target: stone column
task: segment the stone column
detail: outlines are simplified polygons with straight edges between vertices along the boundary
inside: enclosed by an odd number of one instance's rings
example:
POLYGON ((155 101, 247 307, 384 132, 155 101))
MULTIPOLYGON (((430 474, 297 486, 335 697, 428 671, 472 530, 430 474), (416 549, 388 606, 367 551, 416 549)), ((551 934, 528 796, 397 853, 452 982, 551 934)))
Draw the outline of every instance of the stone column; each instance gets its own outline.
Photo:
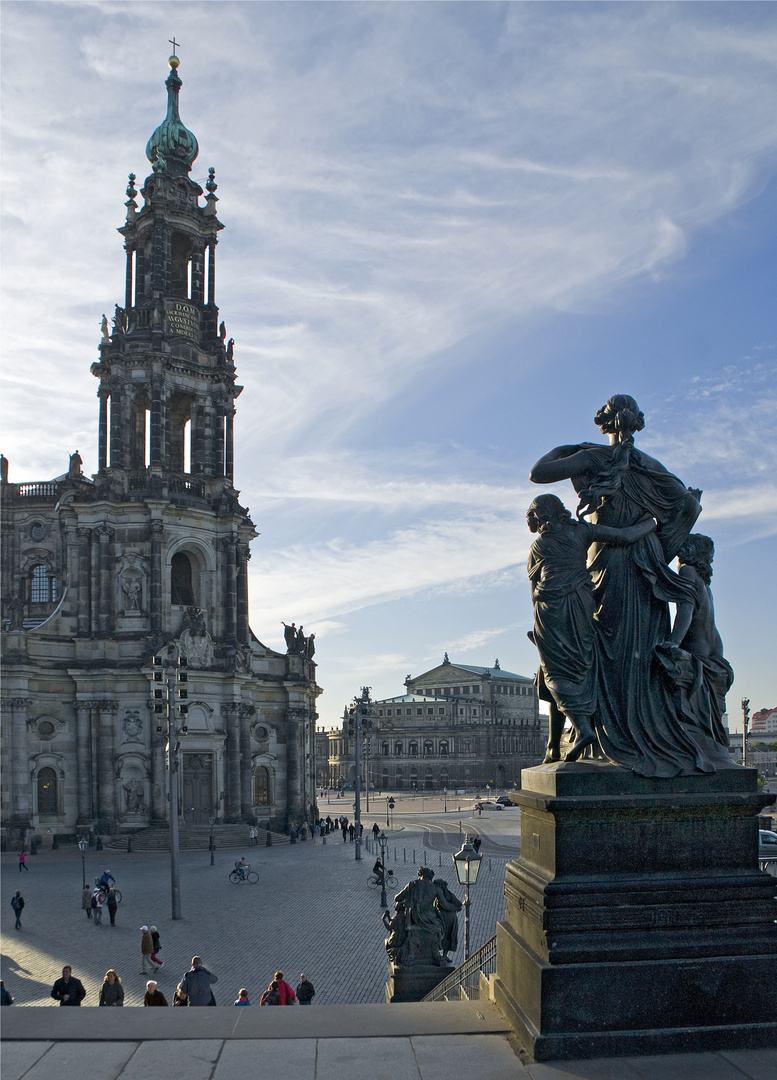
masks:
POLYGON ((163 379, 160 375, 154 375, 151 380, 150 425, 150 456, 149 465, 154 466, 161 466, 163 462, 164 433, 163 379))
POLYGON ((151 541, 150 621, 152 638, 156 639, 161 637, 162 623, 162 545, 163 521, 153 518, 149 523, 151 541))
POLYGON ((133 305, 133 256, 134 250, 131 245, 127 245, 126 250, 125 294, 125 308, 128 312, 133 305))
POLYGON ((98 471, 101 472, 106 469, 108 461, 108 438, 107 415, 107 405, 109 397, 108 392, 100 390, 99 395, 98 449, 98 471))
POLYGON ((239 713, 240 719, 240 777, 241 799, 241 813, 245 819, 251 815, 253 804, 253 784, 250 742, 250 722, 255 710, 253 706, 246 704, 241 704, 239 713))
POLYGON ((99 816, 101 827, 106 830, 112 828, 116 821, 115 739, 116 716, 118 709, 118 701, 104 699, 97 702, 98 722, 98 762, 99 816))
POLYGON ((249 627, 248 594, 248 577, 247 564, 250 557, 249 545, 240 543, 236 545, 236 605, 237 639, 239 644, 247 646, 250 640, 249 627))
POLYGON ((92 821, 94 816, 94 809, 92 803, 92 735, 91 714, 93 702, 78 699, 74 704, 76 716, 78 787, 77 785, 78 815, 77 821, 79 826, 87 827, 92 821))
POLYGON ((124 409, 124 395, 119 385, 112 385, 110 394, 111 400, 110 429, 110 467, 120 469, 126 468, 125 439, 125 432, 129 428, 123 415, 124 409))
POLYGON ((11 770, 10 784, 11 788, 10 811, 12 824, 24 827, 29 826, 31 817, 30 767, 27 734, 27 709, 32 703, 31 699, 19 697, 1 699, 2 709, 9 715, 11 738, 10 766, 11 770))
POLYGON ((111 542, 114 535, 114 530, 107 526, 102 526, 97 529, 99 547, 98 566, 99 575, 98 582, 98 632, 101 637, 107 637, 111 633, 113 618, 113 611, 112 548, 111 542))
POLYGON ((233 535, 222 539, 223 546, 226 553, 226 563, 224 571, 224 607, 225 621, 224 634, 226 639, 231 642, 237 642, 237 598, 236 594, 237 580, 236 552, 237 544, 237 537, 233 535))
POLYGON ((209 268, 208 275, 208 297, 207 301, 209 305, 215 305, 215 251, 216 241, 214 240, 209 244, 208 249, 209 268))
POLYGON ((90 530, 86 528, 77 528, 76 533, 78 548, 77 605, 77 631, 79 636, 88 636, 90 628, 90 530))
POLYGON ((235 409, 228 410, 225 417, 226 423, 225 450, 225 456, 224 473, 228 480, 233 484, 234 478, 234 423, 235 409))

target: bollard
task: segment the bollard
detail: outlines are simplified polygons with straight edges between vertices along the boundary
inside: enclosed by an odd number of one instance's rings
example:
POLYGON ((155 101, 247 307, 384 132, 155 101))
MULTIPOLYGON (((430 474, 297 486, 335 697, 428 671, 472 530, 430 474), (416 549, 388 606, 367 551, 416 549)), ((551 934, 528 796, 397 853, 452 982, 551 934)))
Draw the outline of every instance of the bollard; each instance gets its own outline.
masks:
POLYGON ((132 840, 131 834, 127 839, 127 853, 132 853, 133 851, 132 840))
POLYGON ((103 851, 102 836, 98 835, 96 844, 95 849, 97 851, 103 851))
POLYGON ((36 855, 37 853, 35 834, 33 832, 32 837, 30 844, 30 855, 36 855))
POLYGON ((266 846, 272 846, 272 835, 268 828, 266 835, 266 846))
POLYGON ((58 835, 55 833, 53 833, 52 840, 52 850, 58 850, 58 835))

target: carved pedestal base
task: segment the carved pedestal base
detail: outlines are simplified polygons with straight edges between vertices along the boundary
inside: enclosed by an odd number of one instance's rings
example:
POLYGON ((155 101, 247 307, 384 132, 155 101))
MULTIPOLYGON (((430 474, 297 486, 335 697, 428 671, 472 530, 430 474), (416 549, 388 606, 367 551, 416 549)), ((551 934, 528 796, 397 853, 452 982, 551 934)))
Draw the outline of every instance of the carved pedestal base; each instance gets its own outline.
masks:
POLYGON ((777 960, 777 882, 757 868, 757 813, 767 800, 756 792, 756 772, 736 767, 713 775, 649 780, 612 765, 591 761, 542 766, 522 772, 522 855, 506 867, 506 918, 497 928, 497 970, 493 996, 536 1061, 542 1060, 777 1046, 777 998, 773 992, 777 960))
POLYGON ((389 961, 388 965, 390 977, 386 985, 386 1003, 419 1001, 454 970, 453 964, 429 965, 420 964, 398 966, 389 961))

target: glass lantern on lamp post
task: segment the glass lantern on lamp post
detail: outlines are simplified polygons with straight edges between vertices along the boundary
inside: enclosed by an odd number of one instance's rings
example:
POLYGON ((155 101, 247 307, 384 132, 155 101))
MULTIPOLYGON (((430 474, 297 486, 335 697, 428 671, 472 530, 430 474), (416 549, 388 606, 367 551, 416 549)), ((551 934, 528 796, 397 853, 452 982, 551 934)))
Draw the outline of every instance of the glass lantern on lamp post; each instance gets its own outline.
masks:
POLYGON ((453 856, 455 870, 459 883, 465 886, 465 960, 469 957, 470 949, 470 886, 476 884, 482 857, 475 849, 470 838, 467 837, 460 851, 453 856))

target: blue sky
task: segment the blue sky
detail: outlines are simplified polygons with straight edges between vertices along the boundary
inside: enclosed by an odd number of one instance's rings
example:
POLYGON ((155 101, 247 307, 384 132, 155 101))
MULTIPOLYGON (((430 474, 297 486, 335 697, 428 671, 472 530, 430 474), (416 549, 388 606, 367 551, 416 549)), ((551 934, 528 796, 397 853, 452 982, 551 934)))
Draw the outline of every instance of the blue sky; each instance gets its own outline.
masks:
POLYGON ((181 116, 200 141, 195 180, 215 166, 223 231, 218 251, 217 295, 245 390, 238 401, 236 483, 259 531, 250 567, 252 629, 268 646, 282 648, 281 618, 317 633, 322 723, 332 724, 363 683, 385 697, 443 657, 532 674, 525 509, 538 490, 527 481, 532 461, 558 443, 600 439, 592 415, 613 392, 634 394, 647 418, 637 443, 705 495, 698 527, 716 540, 714 590, 719 628, 737 677, 728 702, 734 720, 743 695, 757 708, 775 705, 776 364, 777 6, 771 3, 117 3, 2 4, 3 446, 14 482, 62 474, 70 451, 80 449, 86 472, 96 469, 96 382, 91 375, 102 317, 123 295, 122 225, 127 173, 148 174, 144 143, 164 115, 169 37, 181 42, 181 116))

